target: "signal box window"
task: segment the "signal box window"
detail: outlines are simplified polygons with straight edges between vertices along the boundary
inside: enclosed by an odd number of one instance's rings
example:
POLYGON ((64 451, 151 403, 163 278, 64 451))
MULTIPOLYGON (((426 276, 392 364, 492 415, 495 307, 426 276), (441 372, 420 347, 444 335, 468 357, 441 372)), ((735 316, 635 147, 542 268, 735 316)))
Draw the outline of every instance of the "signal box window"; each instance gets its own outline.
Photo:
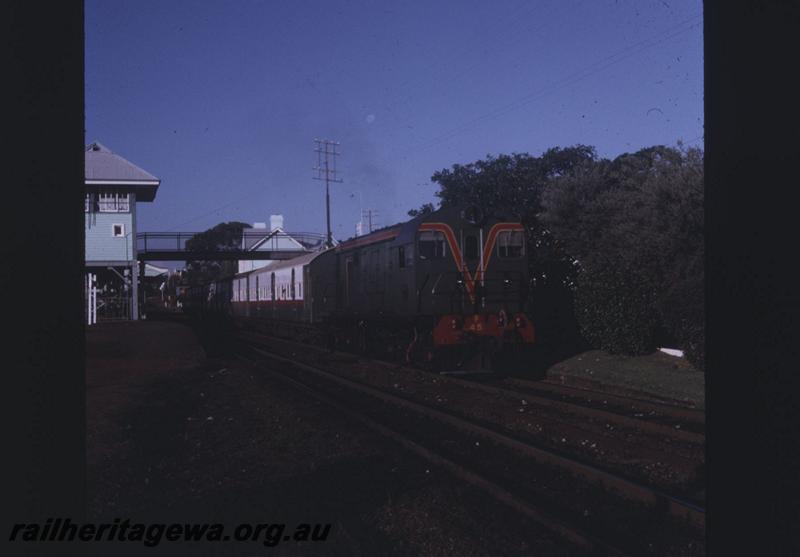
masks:
POLYGON ((128 193, 106 192, 101 192, 99 195, 98 206, 99 212, 129 212, 130 208, 129 197, 128 193))
POLYGON ((502 231, 498 237, 498 255, 502 258, 517 258, 524 255, 524 239, 522 231, 502 231))
POLYGON ((445 238, 443 233, 436 231, 421 231, 418 237, 418 246, 420 259, 437 259, 442 258, 446 255, 445 238))

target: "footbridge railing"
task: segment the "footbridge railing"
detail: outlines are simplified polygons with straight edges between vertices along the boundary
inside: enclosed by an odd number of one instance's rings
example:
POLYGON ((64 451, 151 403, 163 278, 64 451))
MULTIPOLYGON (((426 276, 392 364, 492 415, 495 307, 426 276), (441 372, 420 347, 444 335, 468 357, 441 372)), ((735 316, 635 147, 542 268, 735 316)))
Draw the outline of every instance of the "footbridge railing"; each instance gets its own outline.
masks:
POLYGON ((136 235, 137 260, 142 261, 239 260, 269 260, 288 259, 322 249, 325 245, 325 235, 318 233, 253 230, 244 230, 240 239, 233 245, 211 245, 204 241, 190 242, 199 232, 141 232, 136 235))

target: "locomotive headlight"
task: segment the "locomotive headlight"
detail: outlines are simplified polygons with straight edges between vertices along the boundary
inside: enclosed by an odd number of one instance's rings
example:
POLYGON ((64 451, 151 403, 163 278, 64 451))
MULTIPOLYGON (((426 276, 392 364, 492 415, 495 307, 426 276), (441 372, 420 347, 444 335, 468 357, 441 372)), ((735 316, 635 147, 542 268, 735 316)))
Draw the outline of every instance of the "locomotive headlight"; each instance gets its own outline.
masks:
POLYGON ((454 330, 460 328, 461 324, 457 318, 453 318, 452 320, 451 318, 451 328, 454 330))
POLYGON ((520 316, 516 316, 515 320, 515 324, 517 328, 524 328, 526 324, 525 320, 524 318, 520 316))

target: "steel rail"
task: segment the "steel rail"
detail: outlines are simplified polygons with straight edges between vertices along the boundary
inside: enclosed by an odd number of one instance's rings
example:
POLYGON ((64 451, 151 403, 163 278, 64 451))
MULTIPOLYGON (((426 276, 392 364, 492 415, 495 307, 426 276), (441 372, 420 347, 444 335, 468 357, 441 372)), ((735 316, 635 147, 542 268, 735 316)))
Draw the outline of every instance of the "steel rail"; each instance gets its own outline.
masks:
MULTIPOLYGON (((533 403, 541 406, 585 415, 614 422, 618 424, 652 434, 661 435, 694 444, 702 444, 705 440, 704 434, 676 429, 650 420, 632 417, 606 409, 577 403, 559 400, 554 400, 536 393, 533 389, 523 387, 518 390, 506 387, 494 385, 489 385, 466 379, 454 378, 456 381, 465 382, 478 389, 487 392, 525 398, 533 403)), ((599 397, 603 398, 603 393, 596 393, 599 397)))
MULTIPOLYGON (((452 380, 467 386, 486 392, 508 396, 528 398, 534 404, 553 409, 587 415, 599 419, 603 419, 650 434, 660 435, 693 444, 703 444, 705 440, 704 433, 682 430, 661 424, 654 420, 629 416, 611 409, 554 399, 542 395, 533 391, 542 391, 534 383, 531 387, 526 382, 514 380, 520 390, 502 386, 486 384, 481 382, 448 374, 452 380)), ((607 397, 605 393, 583 390, 584 393, 591 392, 609 400, 613 399, 622 406, 625 402, 619 397, 607 397)), ((270 338, 287 344, 301 344, 306 348, 307 344, 269 335, 270 338)), ((577 428, 592 433, 597 433, 592 430, 573 424, 577 428)), ((380 360, 375 361, 380 364, 392 366, 391 363, 380 360)), ((629 404, 637 403, 641 406, 640 401, 632 399, 629 404)), ((550 384, 543 389, 549 390, 550 384)), ((257 334, 269 334, 258 331, 257 334)), ((314 350, 323 350, 313 346, 314 350)))
POLYGON ((465 418, 450 413, 365 384, 313 366, 255 348, 251 346, 254 351, 266 357, 291 365, 308 372, 328 379, 343 386, 410 410, 427 417, 478 436, 482 436, 519 452, 542 464, 567 469, 591 483, 602 486, 608 490, 617 490, 633 499, 652 507, 665 508, 670 515, 687 521, 697 527, 705 528, 705 511, 702 507, 662 492, 649 486, 624 478, 590 464, 541 448, 465 418))
MULTIPOLYGON (((656 440, 652 438, 654 431, 647 431, 651 425, 656 427, 655 434, 667 435, 671 440, 700 443, 703 437, 698 438, 696 434, 672 430, 667 427, 606 412, 594 408, 577 405, 569 407, 561 403, 546 399, 537 401, 535 396, 521 395, 516 391, 503 389, 457 378, 451 378, 467 389, 474 389, 509 398, 525 398, 531 401, 528 407, 533 412, 537 406, 551 412, 565 412, 573 419, 564 419, 549 415, 535 414, 536 420, 580 434, 592 436, 602 441, 630 446, 634 444, 640 457, 649 458, 654 462, 658 459, 670 459, 673 464, 691 467, 693 462, 689 457, 678 453, 672 448, 667 451, 661 446, 654 445, 656 440), (574 419, 582 416, 600 421, 607 420, 614 423, 613 434, 595 424, 592 428, 574 419), (626 436, 626 426, 640 436, 644 435, 645 439, 629 438, 630 430, 626 436), (689 440, 683 438, 684 433, 688 434, 689 440)), ((485 423, 461 412, 451 410, 451 413, 463 419, 480 424, 485 423)), ((288 345, 296 345, 301 343, 273 337, 269 337, 288 345)), ((503 432, 509 430, 489 424, 487 428, 503 432)), ((564 450, 561 455, 576 459, 581 458, 564 450)), ((397 394, 405 400, 416 401, 418 398, 397 394)), ((361 384, 372 386, 368 383, 357 381, 361 384)), ((517 435, 521 440, 525 435, 517 435)), ((523 442, 532 443, 528 439, 523 442)), ((608 469, 614 469, 612 464, 608 469)))
MULTIPOLYGON (((266 371, 333 408, 339 412, 359 422, 375 432, 396 442, 409 451, 450 473, 469 484, 479 488, 491 497, 556 534, 591 553, 601 550, 603 555, 625 557, 629 554, 600 539, 581 531, 541 510, 481 475, 415 442, 404 435, 366 415, 336 401, 331 397, 285 373, 270 368, 266 371)), ((264 356, 296 365, 313 373, 323 373, 330 379, 337 379, 333 375, 251 347, 255 351, 264 356)), ((239 356, 241 360, 257 365, 258 362, 239 356)))
MULTIPOLYGON (((703 410, 676 404, 654 398, 642 398, 633 394, 629 395, 559 383, 549 379, 543 382, 533 382, 516 378, 511 381, 523 387, 545 390, 555 393, 579 397, 594 394, 602 397, 621 405, 635 405, 666 414, 676 419, 680 419, 700 425, 705 425, 705 415, 703 410)), ((645 394, 637 391, 636 394, 645 394)))

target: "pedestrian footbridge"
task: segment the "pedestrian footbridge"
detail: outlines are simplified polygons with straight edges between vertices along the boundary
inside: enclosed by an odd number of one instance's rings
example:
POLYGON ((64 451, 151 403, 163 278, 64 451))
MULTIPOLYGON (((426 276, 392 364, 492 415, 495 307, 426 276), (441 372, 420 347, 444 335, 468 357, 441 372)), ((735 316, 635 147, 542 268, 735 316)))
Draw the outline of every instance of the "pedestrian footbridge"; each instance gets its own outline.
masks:
POLYGON ((188 244, 200 232, 142 232, 136 234, 136 253, 138 261, 181 261, 204 260, 286 260, 321 249, 325 246, 325 234, 303 232, 295 233, 280 231, 266 232, 262 230, 244 230, 239 245, 211 245, 201 240, 188 244))

